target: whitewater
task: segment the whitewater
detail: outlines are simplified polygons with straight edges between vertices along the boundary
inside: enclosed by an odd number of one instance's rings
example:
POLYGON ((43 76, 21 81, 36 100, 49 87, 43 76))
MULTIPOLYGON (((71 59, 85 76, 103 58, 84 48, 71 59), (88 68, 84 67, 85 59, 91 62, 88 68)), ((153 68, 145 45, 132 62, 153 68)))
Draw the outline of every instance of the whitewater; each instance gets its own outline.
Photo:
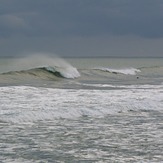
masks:
POLYGON ((163 58, 67 58, 66 60, 56 57, 50 57, 37 55, 23 58, 1 58, 0 61, 0 154, 0 162, 5 163, 13 162, 17 163, 22 162, 30 163, 34 162, 100 162, 162 162, 163 160, 163 69, 163 58))

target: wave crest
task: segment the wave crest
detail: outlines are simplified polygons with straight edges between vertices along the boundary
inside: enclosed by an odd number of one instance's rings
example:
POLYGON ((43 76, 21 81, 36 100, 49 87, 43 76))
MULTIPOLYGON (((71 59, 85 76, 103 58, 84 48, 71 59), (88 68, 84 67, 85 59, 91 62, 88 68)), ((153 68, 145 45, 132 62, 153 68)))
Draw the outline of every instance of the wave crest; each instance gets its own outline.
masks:
POLYGON ((48 71, 56 74, 56 76, 67 78, 73 79, 76 78, 80 77, 80 74, 76 68, 71 66, 72 67, 55 67, 57 68, 51 67, 46 67, 44 68, 48 71))
POLYGON ((98 67, 100 68, 94 68, 95 70, 99 70, 112 73, 117 74, 131 75, 135 75, 139 72, 142 72, 138 69, 134 68, 129 68, 119 69, 115 69, 103 67, 98 67))
POLYGON ((80 76, 80 74, 77 69, 63 59, 60 58, 55 56, 54 57, 46 56, 39 54, 23 58, 19 58, 12 62, 8 69, 5 70, 2 74, 14 75, 18 76, 22 75, 26 75, 26 74, 35 76, 39 77, 43 77, 48 76, 48 73, 46 72, 49 72, 58 77, 61 77, 71 79, 69 78, 73 79, 76 78, 80 76))

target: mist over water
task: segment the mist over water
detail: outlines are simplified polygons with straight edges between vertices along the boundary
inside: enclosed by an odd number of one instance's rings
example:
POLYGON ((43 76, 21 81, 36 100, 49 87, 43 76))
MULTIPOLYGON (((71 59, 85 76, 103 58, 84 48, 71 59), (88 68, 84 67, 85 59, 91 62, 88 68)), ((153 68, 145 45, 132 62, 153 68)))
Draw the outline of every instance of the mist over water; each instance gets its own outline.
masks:
POLYGON ((73 67, 73 66, 63 59, 57 56, 58 55, 53 55, 53 57, 49 54, 37 53, 33 53, 35 54, 29 54, 26 56, 18 58, 13 59, 11 63, 6 67, 8 67, 6 71, 15 71, 28 70, 28 69, 44 67, 53 66, 61 67, 65 68, 69 67, 73 67))

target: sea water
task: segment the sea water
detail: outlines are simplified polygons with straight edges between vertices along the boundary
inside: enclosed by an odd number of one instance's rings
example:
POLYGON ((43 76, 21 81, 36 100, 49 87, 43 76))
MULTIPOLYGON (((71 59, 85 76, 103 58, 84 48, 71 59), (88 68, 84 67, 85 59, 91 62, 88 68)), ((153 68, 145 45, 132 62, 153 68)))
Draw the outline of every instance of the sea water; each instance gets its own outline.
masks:
POLYGON ((10 58, 1 58, 0 61, 0 162, 5 163, 13 162, 17 163, 21 162, 25 163, 56 162, 118 162, 163 162, 163 63, 163 58, 69 58, 65 60, 57 58, 41 56, 42 57, 10 58))

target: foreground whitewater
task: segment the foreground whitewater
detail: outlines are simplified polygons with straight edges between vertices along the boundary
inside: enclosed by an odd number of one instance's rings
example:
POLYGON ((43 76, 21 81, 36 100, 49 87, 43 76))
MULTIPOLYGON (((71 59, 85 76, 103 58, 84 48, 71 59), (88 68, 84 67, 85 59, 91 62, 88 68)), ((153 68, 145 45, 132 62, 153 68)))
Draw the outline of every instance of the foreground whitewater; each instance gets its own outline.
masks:
POLYGON ((1 73, 0 74, 0 134, 0 162, 28 162, 110 162, 159 162, 163 161, 163 138, 163 73, 162 59, 115 59, 109 58, 99 59, 101 58, 69 59, 69 63, 61 59, 43 57, 38 59, 34 58, 23 59, 1 59, 0 64, 1 73))

